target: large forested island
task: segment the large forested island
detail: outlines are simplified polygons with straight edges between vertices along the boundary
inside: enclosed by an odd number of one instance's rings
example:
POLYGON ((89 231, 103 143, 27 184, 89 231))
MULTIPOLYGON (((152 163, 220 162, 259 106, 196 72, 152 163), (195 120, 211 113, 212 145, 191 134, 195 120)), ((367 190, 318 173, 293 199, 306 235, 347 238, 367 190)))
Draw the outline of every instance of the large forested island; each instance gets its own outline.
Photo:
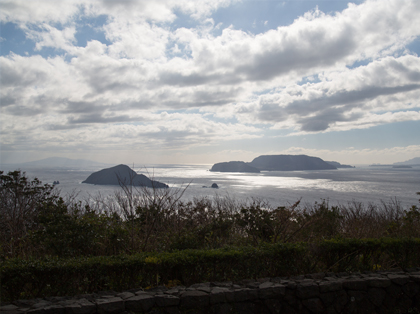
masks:
POLYGON ((260 170, 254 167, 253 167, 246 163, 242 161, 231 161, 229 162, 224 162, 218 163, 213 165, 210 171, 217 172, 241 172, 254 173, 258 173, 261 171, 260 170))
POLYGON ((169 188, 166 184, 156 181, 150 179, 144 175, 138 174, 129 167, 121 164, 114 167, 103 169, 97 172, 92 173, 83 183, 93 184, 98 185, 127 185, 138 186, 156 188, 169 188))
POLYGON ((209 171, 222 172, 249 172, 272 171, 288 171, 311 170, 323 170, 336 169, 341 166, 345 166, 335 162, 327 162, 318 157, 313 157, 305 155, 265 155, 255 158, 251 163, 239 162, 228 162, 216 163, 209 171))

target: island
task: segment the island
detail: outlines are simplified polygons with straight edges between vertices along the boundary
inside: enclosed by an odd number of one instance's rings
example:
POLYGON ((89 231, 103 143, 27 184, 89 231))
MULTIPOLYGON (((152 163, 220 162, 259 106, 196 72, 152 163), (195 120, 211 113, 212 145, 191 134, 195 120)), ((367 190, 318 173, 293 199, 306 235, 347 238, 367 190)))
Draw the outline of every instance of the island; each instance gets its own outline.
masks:
POLYGON ((152 180, 142 174, 138 174, 126 165, 121 164, 110 168, 103 169, 99 171, 93 173, 85 180, 81 183, 93 184, 98 185, 114 185, 137 186, 155 188, 168 188, 168 186, 164 183, 152 180))
POLYGON ((264 155, 256 158, 248 165, 250 165, 262 171, 288 171, 311 170, 323 170, 338 169, 333 165, 329 164, 318 157, 313 157, 305 155, 264 155))
POLYGON ((340 164, 339 162, 333 161, 325 161, 328 163, 336 167, 337 168, 356 168, 355 166, 340 164))
POLYGON ((214 164, 210 170, 210 171, 215 172, 241 172, 254 173, 258 173, 261 171, 260 170, 254 167, 253 167, 242 161, 232 161, 228 162, 223 162, 214 164))
MULTIPOLYGON (((337 169, 336 165, 325 161, 318 157, 313 157, 305 155, 263 155, 256 158, 251 162, 247 163, 240 161, 236 161, 217 163, 213 165, 210 171, 227 172, 249 172, 258 173, 261 171, 288 171, 311 170, 332 170, 337 169)), ((344 167, 347 165, 340 165, 344 167)))

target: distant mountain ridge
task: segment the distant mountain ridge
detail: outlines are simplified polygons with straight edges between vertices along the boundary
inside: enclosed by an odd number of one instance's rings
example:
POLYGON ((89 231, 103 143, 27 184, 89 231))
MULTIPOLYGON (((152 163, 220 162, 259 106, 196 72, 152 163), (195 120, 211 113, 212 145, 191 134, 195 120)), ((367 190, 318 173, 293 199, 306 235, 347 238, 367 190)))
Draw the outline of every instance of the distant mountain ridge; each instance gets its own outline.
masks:
POLYGON ((214 164, 210 171, 227 172, 248 172, 271 171, 288 171, 311 170, 331 170, 343 167, 351 167, 353 166, 342 165, 337 162, 327 162, 318 157, 313 157, 305 155, 263 155, 255 158, 252 162, 248 163, 236 161, 237 162, 223 162, 214 164))
POLYGON ((168 188, 167 184, 152 180, 142 174, 138 174, 126 165, 121 164, 110 168, 103 169, 99 171, 93 173, 85 180, 81 183, 93 184, 98 185, 115 185, 138 186, 156 188, 168 188))
POLYGON ((392 165, 420 165, 420 157, 416 157, 414 158, 413 158, 409 160, 402 162, 397 162, 392 165))

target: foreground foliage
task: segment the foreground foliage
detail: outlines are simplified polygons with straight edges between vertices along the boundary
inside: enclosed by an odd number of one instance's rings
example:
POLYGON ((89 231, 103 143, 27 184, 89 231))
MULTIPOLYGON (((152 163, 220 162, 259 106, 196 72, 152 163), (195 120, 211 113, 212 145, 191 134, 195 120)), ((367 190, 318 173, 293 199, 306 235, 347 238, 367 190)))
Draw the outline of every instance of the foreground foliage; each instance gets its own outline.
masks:
POLYGON ((354 239, 391 237, 398 238, 420 238, 420 207, 415 205, 406 210, 395 200, 377 205, 353 202, 340 206, 330 206, 326 200, 313 204, 302 205, 299 201, 292 205, 275 208, 263 201, 254 199, 240 202, 227 197, 203 198, 187 202, 181 201, 182 191, 174 189, 160 189, 138 188, 123 185, 120 192, 109 198, 98 195, 84 201, 75 202, 74 197, 61 198, 55 188, 49 185, 44 185, 37 179, 29 180, 20 170, 4 174, 0 170, 0 225, 1 241, 0 258, 41 258, 46 256, 65 257, 90 256, 105 256, 143 252, 168 252, 187 249, 215 249, 227 246, 260 245, 264 243, 281 243, 314 242, 333 238, 354 239))
POLYGON ((375 270, 396 267, 406 268, 420 265, 420 207, 415 205, 405 210, 396 199, 376 205, 355 202, 331 207, 325 199, 310 205, 298 202, 289 206, 273 208, 264 201, 253 199, 240 202, 229 197, 203 198, 186 202, 181 200, 183 190, 138 188, 122 185, 120 192, 109 198, 98 195, 83 201, 76 201, 74 196, 61 197, 51 185, 44 185, 37 179, 29 180, 23 172, 15 171, 4 174, 0 170, 0 227, 1 293, 3 300, 41 296, 75 294, 109 289, 120 290, 139 286, 143 287, 174 282, 185 284, 201 281, 216 281, 273 276, 283 276, 314 272, 375 270))
POLYGON ((12 300, 20 298, 31 298, 45 296, 53 296, 81 294, 104 290, 119 290, 175 283, 186 285, 199 282, 218 281, 233 281, 246 278, 258 278, 295 275, 307 273, 376 270, 382 268, 400 267, 407 268, 420 265, 420 239, 400 239, 384 238, 359 240, 353 239, 327 240, 317 243, 267 244, 257 247, 248 246, 209 250, 188 250, 157 253, 139 253, 132 255, 117 255, 119 256, 61 259, 57 258, 31 259, 8 259, 1 267, 1 293, 4 300, 12 300))

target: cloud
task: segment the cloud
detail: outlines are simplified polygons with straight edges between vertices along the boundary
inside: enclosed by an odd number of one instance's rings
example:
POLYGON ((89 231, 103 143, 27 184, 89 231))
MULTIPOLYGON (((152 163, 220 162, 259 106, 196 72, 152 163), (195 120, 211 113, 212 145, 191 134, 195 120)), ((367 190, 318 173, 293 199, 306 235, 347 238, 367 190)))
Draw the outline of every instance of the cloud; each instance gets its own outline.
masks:
POLYGON ((358 149, 351 147, 341 150, 319 149, 310 149, 302 147, 291 147, 280 152, 272 152, 275 154, 305 154, 311 156, 316 156, 328 161, 337 161, 341 163, 346 163, 351 165, 364 164, 371 164, 380 162, 384 164, 398 162, 410 159, 415 157, 420 156, 420 145, 410 145, 408 146, 399 146, 390 148, 378 149, 358 149))
POLYGON ((273 124, 273 129, 282 129, 293 124, 295 129, 301 132, 317 132, 330 131, 339 129, 344 130, 344 124, 347 130, 351 129, 376 125, 383 123, 390 123, 389 120, 373 119, 374 112, 407 110, 412 113, 410 120, 417 119, 420 105, 417 100, 420 95, 420 58, 410 55, 406 55, 398 58, 387 57, 357 68, 340 70, 320 75, 319 82, 314 83, 310 82, 302 85, 292 84, 281 90, 261 95, 247 106, 248 109, 244 111, 244 105, 239 105, 236 112, 240 120, 250 122, 250 116, 259 118, 254 123, 264 123, 273 124), (374 120, 370 124, 365 122, 370 118, 374 120))
POLYGON ((341 12, 327 14, 315 9, 297 18, 291 25, 279 27, 257 35, 228 26, 215 25, 211 15, 219 9, 237 2, 233 0, 202 0, 199 5, 192 0, 125 1, 107 0, 65 1, 1 1, 0 21, 16 23, 36 46, 29 56, 14 53, 0 57, 1 79, 1 141, 14 149, 23 144, 33 147, 105 147, 121 148, 125 145, 156 147, 190 147, 233 140, 259 137, 268 128, 296 134, 343 131, 402 121, 419 121, 420 58, 406 51, 406 45, 420 36, 420 2, 415 0, 368 0, 359 5, 351 4, 341 12), (76 37, 80 24, 104 15, 105 23, 96 28, 108 41, 88 40, 86 46, 78 47, 76 37), (187 15, 191 26, 176 26, 182 15, 187 15), (47 48, 54 48, 56 53, 47 58, 41 54, 47 48), (159 115, 164 111, 168 112, 166 119, 159 115))

